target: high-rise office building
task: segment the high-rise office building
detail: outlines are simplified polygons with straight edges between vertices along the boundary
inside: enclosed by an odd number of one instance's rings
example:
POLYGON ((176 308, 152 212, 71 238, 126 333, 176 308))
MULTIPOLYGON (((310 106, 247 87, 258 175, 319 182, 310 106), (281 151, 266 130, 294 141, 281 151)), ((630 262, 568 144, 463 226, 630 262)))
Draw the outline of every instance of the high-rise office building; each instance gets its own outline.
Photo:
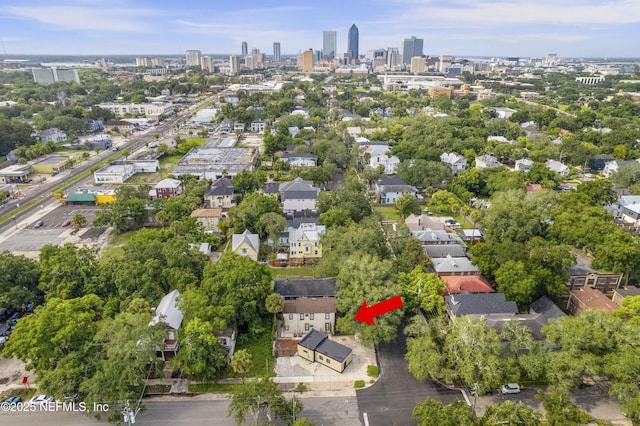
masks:
POLYGON ((336 31, 323 31, 323 45, 322 56, 329 59, 335 59, 337 51, 337 35, 336 31))
POLYGON ((189 67, 198 66, 198 68, 201 64, 201 51, 199 50, 187 50, 186 53, 186 66, 189 67))
POLYGON ((439 72, 443 73, 447 73, 453 62, 454 58, 453 56, 449 55, 441 55, 439 61, 439 72))
POLYGON ((273 45, 273 62, 281 62, 281 46, 279 42, 274 42, 273 45))
POLYGON ((398 48, 391 48, 391 47, 387 49, 387 53, 386 68, 389 70, 397 70, 402 63, 402 58, 398 48))
POLYGON ((214 71, 214 67, 213 58, 209 56, 203 56, 201 59, 201 66, 202 70, 205 70, 211 73, 214 71))
POLYGON ((241 47, 241 55, 242 59, 245 59, 248 53, 248 45, 246 41, 243 41, 241 47))
POLYGON ((403 50, 402 58, 405 65, 409 65, 413 57, 419 56, 423 56, 423 44, 424 40, 411 36, 413 37, 404 39, 403 50))
POLYGON ((348 34, 348 47, 347 51, 351 56, 352 59, 359 60, 359 31, 356 25, 354 23, 350 28, 348 34))
POLYGON ((314 53, 312 49, 309 49, 303 53, 303 66, 302 68, 303 72, 313 72, 314 66, 314 53))
POLYGON ((229 58, 229 71, 231 75, 237 75, 240 71, 240 56, 236 55, 231 55, 229 58))

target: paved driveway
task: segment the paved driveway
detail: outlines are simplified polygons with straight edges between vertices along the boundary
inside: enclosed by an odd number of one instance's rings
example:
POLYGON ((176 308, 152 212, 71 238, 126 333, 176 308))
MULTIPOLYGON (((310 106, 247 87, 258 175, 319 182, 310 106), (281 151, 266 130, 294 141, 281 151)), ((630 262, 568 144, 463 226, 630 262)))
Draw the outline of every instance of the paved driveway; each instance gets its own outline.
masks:
POLYGON ((442 387, 432 382, 423 383, 416 380, 407 369, 407 363, 404 357, 406 350, 406 337, 400 332, 395 341, 378 346, 377 353, 381 375, 378 381, 370 387, 356 392, 360 414, 365 426, 415 425, 417 423, 410 417, 414 406, 428 397, 447 404, 462 398, 461 392, 442 387))

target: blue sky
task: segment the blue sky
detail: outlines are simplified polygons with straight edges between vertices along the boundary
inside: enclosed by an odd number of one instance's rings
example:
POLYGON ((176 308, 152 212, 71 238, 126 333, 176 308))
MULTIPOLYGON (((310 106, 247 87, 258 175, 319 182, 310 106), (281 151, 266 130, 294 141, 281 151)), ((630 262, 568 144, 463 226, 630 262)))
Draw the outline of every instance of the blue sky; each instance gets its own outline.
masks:
POLYGON ((182 1, 154 0, 0 0, 0 39, 7 54, 176 54, 187 49, 198 49, 206 53, 239 53, 241 41, 247 41, 250 49, 255 47, 270 55, 273 41, 281 42, 283 54, 290 54, 310 48, 321 49, 323 30, 338 30, 338 52, 346 52, 347 32, 353 22, 360 28, 360 53, 376 48, 401 47, 403 38, 413 35, 424 38, 425 54, 432 55, 444 54, 494 56, 543 56, 548 52, 557 52, 559 56, 640 57, 640 0, 630 0, 326 0, 313 2, 301 0, 208 0, 182 1))

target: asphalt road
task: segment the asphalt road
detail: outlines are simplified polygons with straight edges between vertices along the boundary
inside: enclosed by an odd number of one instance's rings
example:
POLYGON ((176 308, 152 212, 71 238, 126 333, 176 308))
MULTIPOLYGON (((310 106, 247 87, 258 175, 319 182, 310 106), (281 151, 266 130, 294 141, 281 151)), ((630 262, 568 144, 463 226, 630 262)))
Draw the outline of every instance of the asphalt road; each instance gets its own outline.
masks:
MULTIPOLYGON (((145 401, 146 411, 139 413, 136 419, 136 425, 150 426, 154 425, 225 426, 236 426, 235 419, 227 418, 228 400, 197 400, 188 398, 183 401, 145 401)), ((360 424, 355 398, 303 398, 305 408, 299 416, 305 416, 316 422, 318 426, 325 425, 355 426, 360 424)), ((107 423, 98 421, 80 413, 60 412, 25 412, 21 413, 11 412, 0 413, 0 426, 38 426, 42 425, 53 426, 93 426, 107 423)))
POLYGON ((387 344, 382 344, 377 347, 377 354, 380 371, 380 377, 376 383, 368 388, 357 391, 358 406, 363 424, 373 426, 412 425, 416 424, 411 415, 413 407, 428 397, 448 404, 457 399, 463 399, 461 392, 443 387, 431 381, 425 383, 417 381, 409 371, 404 356, 406 352, 406 339, 403 333, 398 333, 396 340, 387 344))

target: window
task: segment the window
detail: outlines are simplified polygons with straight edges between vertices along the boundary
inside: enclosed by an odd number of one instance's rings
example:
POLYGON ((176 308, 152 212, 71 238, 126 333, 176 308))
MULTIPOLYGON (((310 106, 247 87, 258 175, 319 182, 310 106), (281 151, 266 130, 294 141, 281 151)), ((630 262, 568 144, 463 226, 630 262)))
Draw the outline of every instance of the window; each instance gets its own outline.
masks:
POLYGON ((285 331, 289 331, 289 325, 285 325, 285 331))
POLYGON ((330 332, 331 330, 331 323, 327 322, 326 324, 325 322, 325 331, 330 332))
POLYGON ((315 255, 318 255, 318 251, 316 249, 315 251, 315 255))
POLYGON ((299 241, 298 243, 298 247, 301 247, 301 243, 299 241))
POLYGON ((293 314, 289 314, 289 320, 293 320, 293 314))
POLYGON ((309 324, 307 323, 305 323, 305 331, 309 331, 309 324))
POLYGON ((318 359, 322 361, 323 360, 324 360, 323 356, 321 355, 320 354, 318 358, 320 358, 318 359))
POLYGON ((310 315, 310 320, 314 320, 314 315, 312 312, 310 315))
POLYGON ((301 313, 300 316, 300 320, 304 320, 304 313, 301 313))
POLYGON ((325 320, 330 320, 331 316, 330 318, 330 313, 325 313, 325 320))
POLYGON ((242 250, 242 255, 246 255, 247 254, 247 250, 248 249, 244 248, 242 250))

